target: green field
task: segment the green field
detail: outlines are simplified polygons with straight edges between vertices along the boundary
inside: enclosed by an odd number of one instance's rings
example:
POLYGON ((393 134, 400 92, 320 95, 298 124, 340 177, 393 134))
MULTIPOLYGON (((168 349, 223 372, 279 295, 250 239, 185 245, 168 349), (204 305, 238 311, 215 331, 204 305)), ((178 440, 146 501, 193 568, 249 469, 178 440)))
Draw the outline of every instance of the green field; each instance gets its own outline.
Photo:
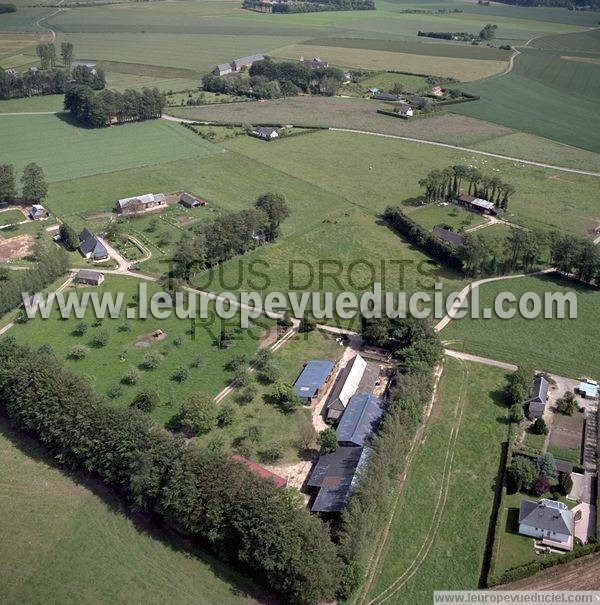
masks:
POLYGON ((1 508, 4 521, 0 538, 0 557, 2 561, 2 581, 0 585, 0 600, 7 605, 56 603, 90 605, 101 603, 166 602, 211 605, 217 602, 224 605, 248 605, 259 602, 261 592, 252 582, 165 529, 160 528, 143 515, 131 515, 107 487, 83 475, 59 469, 48 453, 32 440, 14 432, 1 419, 0 424, 1 508))
POLYGON ((468 86, 468 90, 483 97, 477 102, 452 106, 452 112, 494 122, 523 131, 596 152, 600 151, 600 145, 595 134, 600 127, 600 118, 597 111, 597 100, 600 93, 600 65, 585 61, 564 60, 563 55, 587 58, 600 56, 598 49, 600 31, 552 38, 553 49, 532 48, 522 49, 522 54, 516 58, 513 71, 501 77, 488 79, 468 86), (582 36, 585 44, 593 37, 596 45, 595 53, 568 50, 577 36, 582 36), (565 40, 564 48, 558 48, 560 40, 565 40))
POLYGON ((418 207, 410 211, 410 218, 425 228, 429 230, 437 226, 446 226, 450 227, 455 231, 462 231, 476 226, 485 222, 483 216, 468 211, 456 205, 449 205, 429 204, 424 206, 418 207))
POLYGON ((543 296, 543 292, 576 292, 578 319, 547 320, 542 317, 530 321, 517 315, 511 320, 499 320, 495 315, 489 320, 467 318, 450 322, 441 333, 442 340, 452 341, 451 347, 471 353, 547 371, 574 378, 587 374, 597 375, 600 359, 595 344, 600 336, 600 326, 595 319, 600 298, 600 291, 553 277, 544 276, 521 278, 482 285, 479 289, 481 307, 492 307, 495 296, 501 292, 510 291, 518 297, 527 292, 534 292, 543 296))
MULTIPOLYGON (((258 346, 258 338, 262 332, 262 327, 238 331, 230 348, 221 349, 215 344, 221 331, 222 320, 212 317, 192 324, 189 320, 183 321, 174 316, 163 320, 150 317, 146 320, 105 319, 99 327, 94 326, 93 310, 90 304, 82 321, 73 316, 66 320, 61 319, 56 308, 48 321, 38 318, 16 326, 10 331, 14 337, 35 347, 49 343, 59 357, 64 359, 68 366, 79 373, 88 377, 97 392, 104 395, 113 387, 122 386, 119 395, 112 400, 115 405, 127 406, 141 389, 154 389, 160 394, 161 404, 153 413, 157 421, 164 423, 177 413, 182 400, 191 393, 198 391, 215 396, 231 379, 231 373, 224 367, 233 355, 244 354, 252 358, 258 346), (164 356, 158 368, 151 370, 143 369, 143 358, 148 351, 157 351, 164 356), (150 347, 140 347, 137 340, 160 328, 168 335, 164 340, 151 343, 150 347), (121 378, 132 368, 140 369, 140 380, 134 385, 121 385, 121 378), (88 346, 90 351, 84 359, 75 360, 68 357, 72 348, 81 344, 88 346), (109 340, 105 347, 95 347, 91 341, 100 329, 109 331, 109 340), (189 370, 188 379, 180 383, 171 379, 171 374, 181 366, 189 370), (87 324, 87 331, 83 336, 75 335, 75 327, 81 321, 87 324), (193 369, 190 364, 198 356, 202 358, 201 366, 193 369), (131 330, 122 330, 126 322, 131 330)), ((94 291, 103 292, 124 292, 124 304, 130 304, 140 282, 146 281, 108 275, 103 285, 94 291)), ((161 289, 156 284, 148 284, 149 296, 161 289)), ((261 325, 270 325, 266 319, 261 325)))
POLYGON ((425 603, 431 600, 433 590, 448 589, 477 589, 494 494, 493 489, 500 462, 501 444, 507 437, 506 412, 501 393, 505 383, 505 374, 500 370, 446 358, 440 385, 439 398, 435 404, 400 496, 389 537, 379 564, 379 571, 365 601, 389 595, 389 603, 425 603))
POLYGON ((69 122, 68 116, 41 115, 37 116, 0 116, 4 144, 0 152, 0 161, 13 163, 17 172, 30 162, 36 162, 42 166, 49 182, 108 172, 219 153, 221 149, 210 144, 177 124, 159 120, 155 120, 137 124, 129 124, 97 130, 83 128, 69 122))

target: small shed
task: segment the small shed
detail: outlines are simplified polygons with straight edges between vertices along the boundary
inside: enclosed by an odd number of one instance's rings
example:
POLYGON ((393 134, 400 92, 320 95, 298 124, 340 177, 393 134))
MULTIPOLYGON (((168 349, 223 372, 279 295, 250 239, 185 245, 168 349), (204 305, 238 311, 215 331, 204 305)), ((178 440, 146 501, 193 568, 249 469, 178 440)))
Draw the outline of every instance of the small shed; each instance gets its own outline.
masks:
POLYGON ((200 198, 194 196, 186 192, 182 192, 180 195, 179 202, 184 206, 188 208, 195 208, 201 206, 206 206, 207 202, 200 198))
POLYGON ((38 204, 34 204, 31 209, 29 215, 32 220, 39 220, 47 218, 48 214, 47 210, 42 205, 38 204))
POLYGON ((81 269, 76 273, 74 280, 77 283, 88 285, 98 286, 102 284, 105 278, 104 274, 100 272, 86 269, 81 269))
POLYGON ((581 396, 587 399, 597 399, 600 391, 600 385, 595 381, 591 380, 581 381, 578 390, 581 396))

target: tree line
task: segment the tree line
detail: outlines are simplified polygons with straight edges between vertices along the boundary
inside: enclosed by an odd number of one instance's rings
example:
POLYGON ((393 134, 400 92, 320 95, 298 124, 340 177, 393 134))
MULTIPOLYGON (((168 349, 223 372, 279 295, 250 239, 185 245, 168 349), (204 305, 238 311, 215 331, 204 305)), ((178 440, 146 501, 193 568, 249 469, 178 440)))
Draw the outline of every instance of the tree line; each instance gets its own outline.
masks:
MULTIPOLYGON (((48 191, 48 187, 43 170, 40 166, 34 163, 30 163, 24 167, 21 179, 22 186, 20 199, 30 202, 41 202, 47 195, 48 191)), ((18 195, 15 172, 13 164, 0 164, 0 204, 7 204, 12 203, 18 200, 18 195)))
POLYGON ((17 9, 15 5, 11 3, 1 3, 0 6, 0 14, 8 13, 12 13, 16 12, 17 9))
POLYGON ((390 393, 389 404, 383 416, 381 425, 370 444, 371 452, 356 488, 352 491, 348 505, 342 513, 338 530, 340 555, 346 564, 342 581, 342 596, 347 597, 356 589, 363 579, 368 562, 367 558, 389 515, 394 495, 394 487, 405 466, 407 456, 426 407, 431 399, 433 387, 433 370, 441 358, 442 348, 440 341, 430 322, 413 318, 401 319, 383 319, 363 320, 362 333, 367 342, 387 349, 392 355, 397 365, 390 393))
POLYGON ((90 86, 78 85, 67 90, 64 100, 64 106, 73 116, 77 120, 88 127, 97 128, 129 122, 160 118, 166 103, 166 96, 156 88, 144 88, 140 91, 128 89, 123 92, 107 89, 95 93, 90 86))
POLYGON ((22 292, 36 293, 41 291, 62 275, 66 273, 69 267, 68 258, 64 251, 54 247, 50 250, 47 249, 37 242, 32 256, 36 261, 34 266, 23 271, 10 271, 6 269, 0 273, 0 316, 17 308, 23 303, 22 292))
POLYGON ((283 96, 294 96, 302 92, 312 94, 335 95, 344 79, 344 75, 342 71, 336 68, 313 69, 298 62, 287 61, 275 62, 268 58, 264 60, 253 64, 249 71, 250 78, 239 75, 229 76, 216 76, 212 74, 206 74, 202 79, 203 89, 212 92, 258 98, 279 98, 283 96))
POLYGON ((516 192, 512 184, 504 182, 497 177, 484 174, 478 169, 471 166, 461 165, 453 165, 440 170, 432 170, 423 178, 418 183, 424 190, 424 198, 426 202, 430 203, 454 198, 462 193, 464 185, 469 195, 482 198, 492 202, 498 207, 507 210, 511 196, 516 192))
POLYGON ((216 555, 259 581, 291 603, 308 605, 333 600, 338 590, 343 565, 322 521, 302 507, 284 490, 250 472, 246 467, 223 454, 185 441, 154 424, 148 415, 136 408, 115 408, 95 393, 86 379, 72 372, 45 346, 35 352, 9 337, 0 341, 0 408, 16 428, 34 437, 63 465, 88 473, 116 489, 135 509, 153 514, 182 533, 210 547, 216 555))
POLYGON ((590 10, 595 11, 600 10, 600 0, 499 0, 500 2, 511 5, 520 6, 537 6, 568 8, 568 10, 590 10))
POLYGON ((238 255, 243 254, 261 243, 269 243, 277 239, 282 221, 290 215, 285 195, 277 193, 266 193, 258 197, 253 208, 234 213, 230 213, 201 224, 193 233, 184 235, 173 258, 176 263, 175 276, 184 279, 190 279, 195 273, 222 263, 238 255))
POLYGON ((89 67, 81 65, 75 67, 72 71, 62 68, 54 68, 43 71, 35 71, 29 70, 20 74, 0 68, 0 99, 17 98, 33 96, 65 93, 71 87, 80 84, 85 84, 96 90, 102 90, 105 86, 105 75, 102 69, 95 70, 95 74, 89 67))
MULTIPOLYGON (((300 13, 351 10, 376 10, 375 0, 334 0, 329 2, 325 0, 304 0, 302 1, 283 1, 272 4, 272 13, 300 13)), ((251 3, 256 0, 244 0, 244 5, 251 3)))

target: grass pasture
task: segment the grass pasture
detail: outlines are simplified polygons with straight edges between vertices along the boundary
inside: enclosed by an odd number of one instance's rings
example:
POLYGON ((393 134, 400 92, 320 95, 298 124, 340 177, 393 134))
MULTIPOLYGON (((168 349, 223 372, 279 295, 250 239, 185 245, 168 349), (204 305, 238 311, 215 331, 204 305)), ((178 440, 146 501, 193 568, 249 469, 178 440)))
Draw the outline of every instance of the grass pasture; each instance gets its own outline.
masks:
POLYGON ((500 320, 493 314, 490 320, 467 318, 451 321, 441 333, 442 340, 451 342, 451 347, 467 352, 542 370, 574 378, 587 374, 596 375, 600 360, 596 343, 600 335, 598 323, 594 320, 600 299, 600 290, 586 287, 551 276, 536 276, 496 282, 480 286, 480 308, 493 308, 493 299, 500 293, 506 291, 514 293, 518 298, 526 292, 535 292, 543 297, 545 292, 575 292, 577 299, 577 319, 548 320, 541 317, 531 320, 522 318, 518 312, 512 320, 500 320))
POLYGON ((505 376, 500 370, 446 358, 437 399, 405 482, 379 567, 379 571, 365 601, 387 596, 390 603, 425 603, 431 600, 433 591, 440 588, 473 589, 477 587, 494 496, 494 487, 500 463, 502 442, 507 438, 506 411, 502 398, 505 376), (453 427, 457 432, 456 438, 452 437, 453 427))
POLYGON ((100 603, 145 602, 176 602, 184 604, 210 605, 216 602, 226 605, 249 605, 259 602, 251 596, 261 594, 251 581, 180 539, 175 533, 160 528, 141 515, 132 516, 106 486, 83 475, 58 468, 50 455, 34 441, 9 429, 5 421, 0 420, 0 465, 2 469, 1 509, 4 521, 0 538, 0 557, 3 563, 0 600, 7 605, 22 603, 41 605, 48 602, 93 605, 100 603))
POLYGON ((418 207, 410 211, 410 217, 415 221, 426 229, 430 230, 437 226, 446 226, 450 227, 455 231, 465 230, 476 226, 485 222, 485 219, 480 215, 466 210, 456 205, 451 205, 429 204, 424 206, 418 207))
POLYGON ((42 166, 47 178, 51 182, 159 163, 209 155, 221 152, 219 148, 194 135, 179 125, 161 120, 156 120, 135 124, 129 124, 97 130, 83 128, 70 122, 67 115, 40 115, 36 116, 0 116, 0 126, 5 144, 0 152, 0 162, 12 162, 17 173, 29 162, 35 161, 42 166))

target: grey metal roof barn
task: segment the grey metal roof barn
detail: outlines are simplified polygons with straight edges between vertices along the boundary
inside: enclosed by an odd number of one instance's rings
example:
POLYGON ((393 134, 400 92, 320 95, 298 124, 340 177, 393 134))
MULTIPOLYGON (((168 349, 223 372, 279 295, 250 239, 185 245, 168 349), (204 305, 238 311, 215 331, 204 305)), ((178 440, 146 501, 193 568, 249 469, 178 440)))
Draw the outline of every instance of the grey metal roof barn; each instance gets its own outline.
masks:
POLYGON ((336 451, 330 454, 322 455, 313 470, 307 483, 311 487, 320 489, 311 507, 312 512, 339 512, 346 506, 351 491, 356 481, 359 469, 365 462, 368 456, 369 448, 357 447, 339 447, 336 451))
POLYGON ((572 535, 574 530, 574 519, 572 511, 567 508, 566 505, 560 502, 546 499, 542 499, 538 502, 523 499, 520 504, 519 519, 519 524, 524 524, 539 529, 554 532, 561 534, 572 535))
POLYGON ((431 234, 446 243, 454 247, 458 248, 462 246, 464 242, 464 239, 462 235, 451 230, 440 227, 435 227, 431 232, 431 234))
POLYGON ((315 396, 326 382, 332 371, 334 366, 333 362, 326 360, 309 360, 294 385, 294 391, 296 395, 302 399, 309 399, 315 396))
POLYGON ((343 445, 358 446, 363 446, 365 442, 377 429, 385 408, 383 400, 375 395, 367 393, 358 393, 351 398, 342 416, 336 432, 339 443, 343 445))
POLYGON ((253 63, 258 62, 264 60, 264 56, 261 54, 256 54, 247 56, 236 59, 232 61, 232 66, 235 71, 238 71, 244 67, 250 67, 253 63))

